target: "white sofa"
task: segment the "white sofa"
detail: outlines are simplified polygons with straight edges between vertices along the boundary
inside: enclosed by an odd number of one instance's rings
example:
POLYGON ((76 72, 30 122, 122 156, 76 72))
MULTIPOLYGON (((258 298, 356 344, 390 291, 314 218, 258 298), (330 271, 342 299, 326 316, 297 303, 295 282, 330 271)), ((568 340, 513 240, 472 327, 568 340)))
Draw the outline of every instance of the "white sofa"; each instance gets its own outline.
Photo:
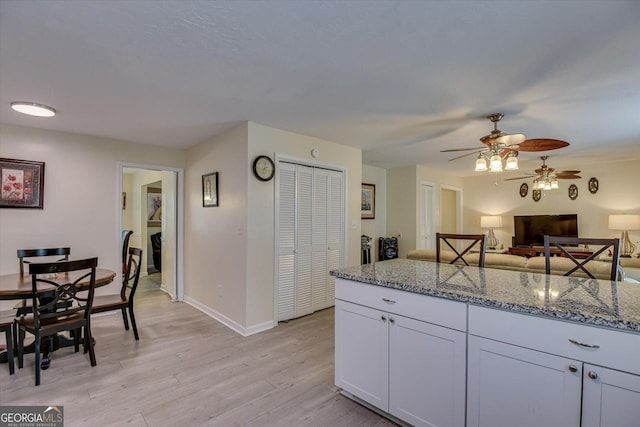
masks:
MULTIPOLYGON (((485 267, 518 271, 545 273, 545 256, 540 256, 528 258, 516 255, 505 254, 485 253, 485 267)), ((622 277, 625 281, 640 283, 640 258, 620 258, 622 277)), ((599 279, 609 280, 611 264, 605 260, 591 261, 587 264, 589 270, 599 279)), ((570 259, 562 257, 552 257, 551 262, 551 274, 562 275, 576 265, 570 259)), ((408 252, 407 259, 431 261, 436 261, 436 249, 416 249, 408 252)), ((456 255, 449 251, 443 251, 441 255, 441 261, 447 263, 454 259, 456 255)), ((465 254, 465 259, 472 265, 478 265, 478 253, 465 254)))

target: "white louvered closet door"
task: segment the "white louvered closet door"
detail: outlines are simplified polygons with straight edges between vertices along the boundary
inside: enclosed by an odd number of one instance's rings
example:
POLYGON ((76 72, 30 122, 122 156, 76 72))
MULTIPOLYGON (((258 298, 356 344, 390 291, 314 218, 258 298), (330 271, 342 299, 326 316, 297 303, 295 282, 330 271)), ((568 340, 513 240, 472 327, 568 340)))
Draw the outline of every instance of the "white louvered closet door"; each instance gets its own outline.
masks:
POLYGON ((281 162, 278 167, 279 180, 278 227, 278 247, 276 295, 277 320, 280 321, 302 316, 334 305, 334 278, 328 274, 330 270, 343 265, 344 215, 343 172, 281 162))

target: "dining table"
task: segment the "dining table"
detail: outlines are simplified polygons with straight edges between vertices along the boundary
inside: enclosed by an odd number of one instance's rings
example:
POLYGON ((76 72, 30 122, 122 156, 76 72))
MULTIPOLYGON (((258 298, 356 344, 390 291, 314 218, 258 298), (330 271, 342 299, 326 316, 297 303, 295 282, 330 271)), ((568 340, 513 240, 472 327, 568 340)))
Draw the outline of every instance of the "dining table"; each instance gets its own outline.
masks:
MULTIPOLYGON (((0 275, 0 300, 27 300, 31 298, 33 294, 32 287, 32 276, 28 274, 13 273, 11 274, 0 275)), ((95 281, 95 288, 105 286, 113 282, 116 274, 113 270, 102 268, 96 268, 95 281)), ((66 283, 73 282, 86 273, 86 271, 75 271, 71 272, 58 273, 53 277, 47 277, 47 279, 61 284, 66 283)), ((53 341, 52 346, 48 351, 54 351, 60 348, 71 346, 73 345, 73 340, 59 334, 53 341)), ((56 290, 54 285, 39 282, 36 292, 39 298, 56 290)), ((50 361, 46 356, 42 360, 41 369, 48 369, 50 361)), ((81 289, 88 286, 89 282, 88 276, 86 280, 82 280, 76 284, 81 289)), ((7 363, 7 351, 0 353, 0 363, 7 363)), ((25 347, 25 353, 33 352, 33 346, 25 347)))

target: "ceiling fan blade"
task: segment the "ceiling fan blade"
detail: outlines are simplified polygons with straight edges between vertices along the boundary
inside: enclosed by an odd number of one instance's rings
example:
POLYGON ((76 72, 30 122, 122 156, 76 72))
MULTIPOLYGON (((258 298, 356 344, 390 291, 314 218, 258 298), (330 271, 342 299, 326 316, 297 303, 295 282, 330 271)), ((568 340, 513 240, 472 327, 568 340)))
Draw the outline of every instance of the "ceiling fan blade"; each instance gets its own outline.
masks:
POLYGON ((544 138, 539 138, 537 139, 528 139, 523 142, 519 143, 519 150, 529 152, 533 152, 553 150, 565 147, 569 145, 569 143, 561 140, 544 138))
POLYGON ((574 175, 579 173, 582 171, 574 170, 562 170, 564 171, 559 171, 555 174, 572 174, 574 175))
POLYGON ((568 175, 561 174, 557 174, 556 177, 558 179, 580 179, 581 177, 581 176, 573 174, 566 174, 568 175))
POLYGON ((503 133, 496 135, 487 135, 481 138, 480 139, 483 144, 489 145, 492 143, 496 143, 508 145, 517 145, 521 143, 526 140, 526 136, 520 133, 518 134, 508 134, 503 133))
POLYGON ((485 149, 481 149, 474 152, 468 153, 467 153, 463 155, 452 158, 447 161, 451 161, 466 157, 471 155, 479 153, 483 151, 485 151, 485 149))
POLYGON ((485 148, 479 147, 474 147, 472 148, 468 148, 450 149, 442 150, 439 152, 456 152, 461 151, 478 150, 482 150, 485 148))
POLYGON ((524 176, 511 178, 504 179, 503 181, 519 180, 524 179, 530 179, 534 177, 536 175, 532 175, 528 176, 524 176))

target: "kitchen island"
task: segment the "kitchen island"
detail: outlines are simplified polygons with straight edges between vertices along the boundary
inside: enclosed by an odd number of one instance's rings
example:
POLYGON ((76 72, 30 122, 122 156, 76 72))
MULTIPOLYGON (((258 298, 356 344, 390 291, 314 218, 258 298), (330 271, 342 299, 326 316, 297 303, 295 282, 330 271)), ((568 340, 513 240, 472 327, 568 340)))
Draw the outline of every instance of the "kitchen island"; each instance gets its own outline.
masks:
POLYGON ((596 425, 637 426, 640 419, 640 286, 632 283, 616 282, 396 259, 333 271, 336 281, 336 383, 348 396, 412 425, 457 426, 589 426, 596 425))

